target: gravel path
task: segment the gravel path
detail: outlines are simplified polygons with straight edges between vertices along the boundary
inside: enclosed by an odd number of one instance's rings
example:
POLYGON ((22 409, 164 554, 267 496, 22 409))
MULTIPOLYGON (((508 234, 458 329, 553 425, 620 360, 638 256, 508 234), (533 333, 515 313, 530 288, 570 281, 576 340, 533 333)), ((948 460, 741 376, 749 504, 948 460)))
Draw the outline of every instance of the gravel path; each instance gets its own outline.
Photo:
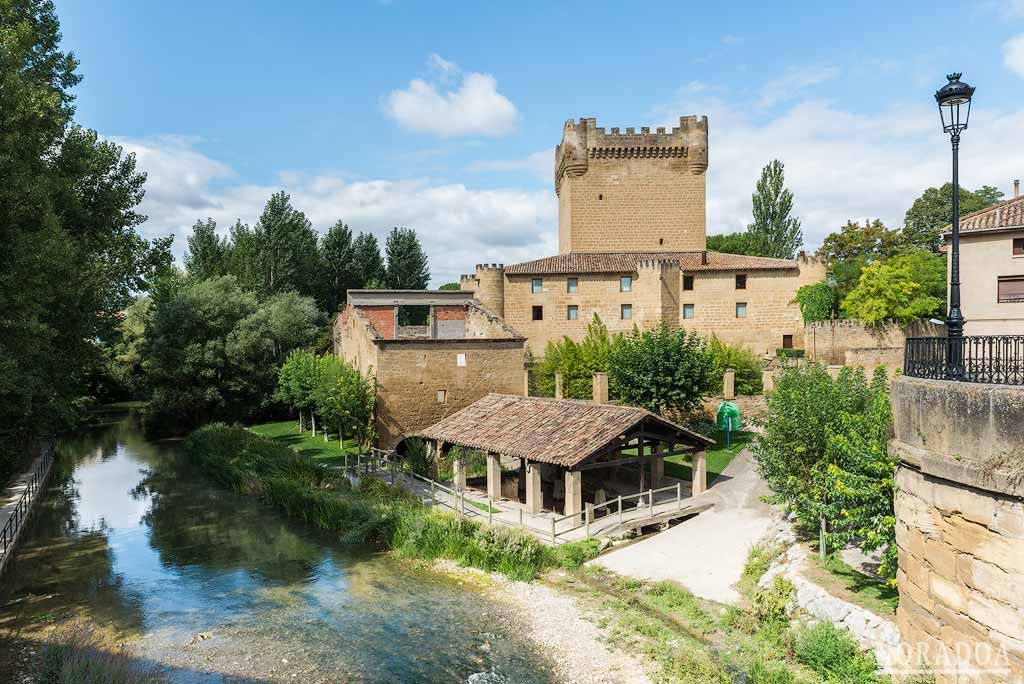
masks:
POLYGON ((644 665, 631 655, 609 646, 601 629, 586 617, 586 612, 575 599, 553 588, 537 582, 532 583, 520 582, 444 563, 443 570, 451 573, 466 574, 482 579, 483 589, 496 599, 512 603, 514 607, 513 620, 519 621, 524 634, 530 638, 549 661, 560 684, 653 684, 644 665))

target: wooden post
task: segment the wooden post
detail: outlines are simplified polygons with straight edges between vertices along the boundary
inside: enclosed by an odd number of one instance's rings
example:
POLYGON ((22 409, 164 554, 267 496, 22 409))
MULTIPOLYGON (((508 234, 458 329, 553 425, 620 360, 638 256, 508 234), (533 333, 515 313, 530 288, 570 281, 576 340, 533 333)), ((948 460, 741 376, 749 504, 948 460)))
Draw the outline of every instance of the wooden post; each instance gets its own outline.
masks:
POLYGON ((433 480, 430 481, 431 505, 431 510, 435 509, 435 484, 433 480))
POLYGON ((653 489, 649 489, 650 507, 650 515, 653 516, 654 510, 654 502, 653 489))
POLYGON ((346 451, 343 455, 344 461, 344 469, 347 475, 349 469, 348 458, 348 454, 346 451))
POLYGON ((396 477, 396 471, 395 462, 391 460, 390 465, 390 477, 392 487, 395 483, 396 477))
POLYGON ((487 504, 488 522, 489 525, 492 524, 492 513, 491 498, 492 497, 488 496, 487 504))
POLYGON ((556 524, 553 516, 551 519, 551 537, 552 545, 556 545, 556 524))
POLYGON ((594 511, 594 505, 588 502, 585 506, 585 536, 590 538, 590 527, 591 521, 593 517, 594 511))
POLYGON ((518 509, 519 525, 521 527, 523 527, 523 510, 524 509, 520 508, 518 509))
POLYGON ((677 481, 676 488, 677 507, 680 511, 682 507, 681 483, 677 481))
POLYGON ((619 495, 617 500, 618 504, 618 522, 621 527, 623 520, 623 514, 622 497, 623 496, 619 495))

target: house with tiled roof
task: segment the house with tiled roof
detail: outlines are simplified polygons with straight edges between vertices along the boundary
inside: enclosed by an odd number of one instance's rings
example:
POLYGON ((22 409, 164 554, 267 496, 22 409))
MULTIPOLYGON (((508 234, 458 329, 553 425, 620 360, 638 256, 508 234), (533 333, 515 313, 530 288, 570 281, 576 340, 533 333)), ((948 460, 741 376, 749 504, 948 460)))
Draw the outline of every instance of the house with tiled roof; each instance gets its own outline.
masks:
MULTIPOLYGON (((1019 180, 1014 182, 1013 197, 1007 200, 961 217, 960 262, 961 308, 966 321, 964 332, 968 335, 1024 334, 1024 196, 1020 194, 1019 180)), ((948 249, 952 228, 947 227, 945 235, 948 249)))
POLYGON ((535 358, 543 355, 547 343, 568 336, 579 341, 596 313, 613 333, 666 324, 689 329, 762 353, 803 346, 803 321, 794 299, 798 287, 825 279, 825 264, 802 254, 796 259, 776 259, 711 252, 706 249, 706 172, 708 165, 708 117, 680 117, 679 126, 668 129, 601 129, 591 117, 568 121, 554 155, 555 189, 559 205, 559 255, 504 267, 500 264, 478 264, 473 274, 463 276, 460 285, 527 337, 528 347, 535 358))

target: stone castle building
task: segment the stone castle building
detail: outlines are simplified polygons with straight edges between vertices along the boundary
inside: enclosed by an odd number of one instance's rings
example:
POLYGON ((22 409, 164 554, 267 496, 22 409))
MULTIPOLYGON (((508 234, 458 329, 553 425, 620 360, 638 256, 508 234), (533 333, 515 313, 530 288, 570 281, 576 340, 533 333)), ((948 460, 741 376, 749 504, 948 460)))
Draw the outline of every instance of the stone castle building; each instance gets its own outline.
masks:
POLYGON ((707 117, 681 117, 677 128, 635 129, 599 128, 594 118, 566 121, 561 142, 555 149, 554 183, 559 205, 559 255, 506 267, 500 264, 478 264, 474 274, 462 276, 460 286, 526 336, 529 351, 541 357, 548 342, 566 336, 581 340, 593 315, 598 314, 612 332, 658 326, 682 327, 763 353, 803 345, 803 323, 798 307, 792 302, 798 287, 824 279, 826 265, 802 255, 794 261, 708 252, 706 248, 706 173, 709 162, 707 117))

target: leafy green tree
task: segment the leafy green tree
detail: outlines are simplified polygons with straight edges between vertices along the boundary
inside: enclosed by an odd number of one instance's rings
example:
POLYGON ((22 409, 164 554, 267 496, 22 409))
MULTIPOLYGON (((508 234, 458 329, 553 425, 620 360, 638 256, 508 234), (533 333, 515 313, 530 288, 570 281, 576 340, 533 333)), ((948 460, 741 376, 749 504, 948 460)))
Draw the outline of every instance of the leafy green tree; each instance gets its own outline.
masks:
POLYGON ((784 187, 784 164, 776 159, 764 167, 752 198, 753 210, 753 223, 748 226, 747 234, 758 255, 778 258, 793 259, 803 242, 800 219, 792 216, 793 197, 792 192, 784 187))
POLYGON ((743 347, 731 345, 720 340, 714 334, 708 344, 708 349, 714 360, 714 370, 715 386, 718 391, 724 391, 724 374, 726 370, 732 368, 735 372, 735 392, 740 395, 753 395, 760 394, 763 390, 763 376, 764 362, 757 354, 743 347))
POLYGON ((800 308, 804 324, 818 321, 832 320, 837 317, 839 306, 839 300, 836 288, 826 281, 801 286, 798 290, 794 300, 800 308))
POLYGON ((618 396, 625 404, 641 407, 656 413, 672 410, 687 412, 696 409, 715 385, 714 360, 704 340, 694 332, 688 332, 683 329, 673 330, 662 324, 658 329, 641 331, 636 328, 612 347, 609 357, 609 381, 616 387, 618 396))
POLYGON ((461 290, 461 284, 457 282, 451 282, 442 284, 439 288, 441 290, 461 290))
POLYGON ((259 245, 254 232, 250 226, 237 220, 230 230, 229 239, 229 249, 227 257, 228 270, 227 274, 235 277, 240 287, 248 291, 255 292, 260 290, 262 279, 260 267, 259 245))
POLYGON ((388 237, 386 243, 386 252, 387 264, 385 274, 385 284, 388 289, 425 289, 429 283, 430 275, 427 257, 414 230, 394 227, 388 237))
POLYGON ((866 266, 857 285, 842 302, 843 312, 849 317, 871 324, 889 321, 905 324, 917 319, 943 315, 945 308, 946 282, 945 257, 923 250, 915 250, 866 266))
POLYGON ((315 392, 320 383, 320 367, 316 354, 306 349, 294 349, 288 356, 278 372, 278 381, 275 398, 298 412, 298 429, 301 433, 305 428, 304 411, 312 414, 315 403, 315 392))
POLYGON ((840 302, 857 284, 864 267, 879 260, 884 259, 905 251, 908 247, 901 231, 888 229, 879 219, 866 221, 863 226, 858 222, 849 221, 838 231, 828 235, 817 253, 818 257, 827 261, 829 269, 829 279, 836 291, 840 302))
POLYGON ((361 286, 359 270, 356 263, 351 229, 341 221, 339 221, 332 226, 321 240, 320 247, 326 291, 323 297, 328 313, 333 314, 340 310, 345 304, 347 291, 361 286))
POLYGON ((369 233, 360 233, 353 242, 354 261, 358 270, 360 287, 368 289, 383 289, 385 281, 385 270, 384 261, 381 255, 378 241, 374 235, 369 233))
POLYGON ((321 367, 320 380, 315 395, 315 400, 317 411, 327 424, 337 425, 339 434, 339 442, 344 445, 345 436, 355 436, 361 445, 366 443, 374 408, 376 392, 372 377, 363 377, 358 370, 333 355, 326 355, 321 358, 321 367))
POLYGON ((119 314, 171 263, 169 238, 146 242, 135 230, 146 218, 135 210, 143 195, 145 175, 137 171, 134 156, 73 122, 74 98, 70 91, 81 79, 74 56, 60 51, 60 29, 52 2, 41 0, 0 1, 0 240, 5 258, 0 274, 0 442, 15 442, 14 448, 0 447, 0 475, 4 474, 9 457, 38 436, 70 426, 88 403, 89 378, 109 358, 97 340, 106 344, 116 339, 119 314))
POLYGON ((316 285, 320 266, 317 235, 305 215, 291 206, 290 196, 281 191, 273 194, 267 203, 253 231, 257 254, 257 265, 260 277, 258 292, 262 297, 291 290, 307 296, 322 297, 316 285))
POLYGON ((141 296, 125 310, 123 319, 118 327, 119 338, 112 346, 112 353, 110 365, 112 378, 124 390, 125 396, 136 399, 145 395, 145 380, 142 365, 141 348, 145 339, 145 329, 148 321, 152 300, 147 296, 141 296))
MULTIPOLYGON (((544 357, 536 366, 535 380, 538 393, 544 396, 553 396, 555 391, 555 374, 559 373, 563 380, 563 394, 564 398, 588 399, 593 397, 592 381, 594 372, 608 372, 609 357, 616 340, 609 333, 607 327, 596 313, 594 314, 583 339, 579 344, 567 336, 558 342, 550 341, 547 346, 544 357)), ((610 387, 610 392, 614 397, 614 387, 610 387)))
POLYGON ((188 247, 184 257, 184 263, 190 277, 200 280, 227 275, 229 268, 228 260, 230 249, 230 245, 228 241, 216 235, 216 222, 209 218, 205 221, 199 220, 194 224, 192 234, 187 240, 188 247))
MULTIPOLYGON (((916 199, 905 214, 903 234, 906 241, 910 246, 937 252, 944 242, 942 235, 944 228, 952 224, 953 210, 953 192, 952 183, 947 183, 939 188, 933 187, 926 189, 920 197, 916 199)), ((973 192, 961 187, 959 191, 960 211, 962 215, 976 211, 992 205, 1001 200, 1003 193, 992 186, 984 186, 980 189, 973 192)))
POLYGON ((751 234, 747 232, 738 232, 729 234, 707 235, 707 250, 724 253, 757 256, 758 252, 757 247, 751 238, 751 234))

